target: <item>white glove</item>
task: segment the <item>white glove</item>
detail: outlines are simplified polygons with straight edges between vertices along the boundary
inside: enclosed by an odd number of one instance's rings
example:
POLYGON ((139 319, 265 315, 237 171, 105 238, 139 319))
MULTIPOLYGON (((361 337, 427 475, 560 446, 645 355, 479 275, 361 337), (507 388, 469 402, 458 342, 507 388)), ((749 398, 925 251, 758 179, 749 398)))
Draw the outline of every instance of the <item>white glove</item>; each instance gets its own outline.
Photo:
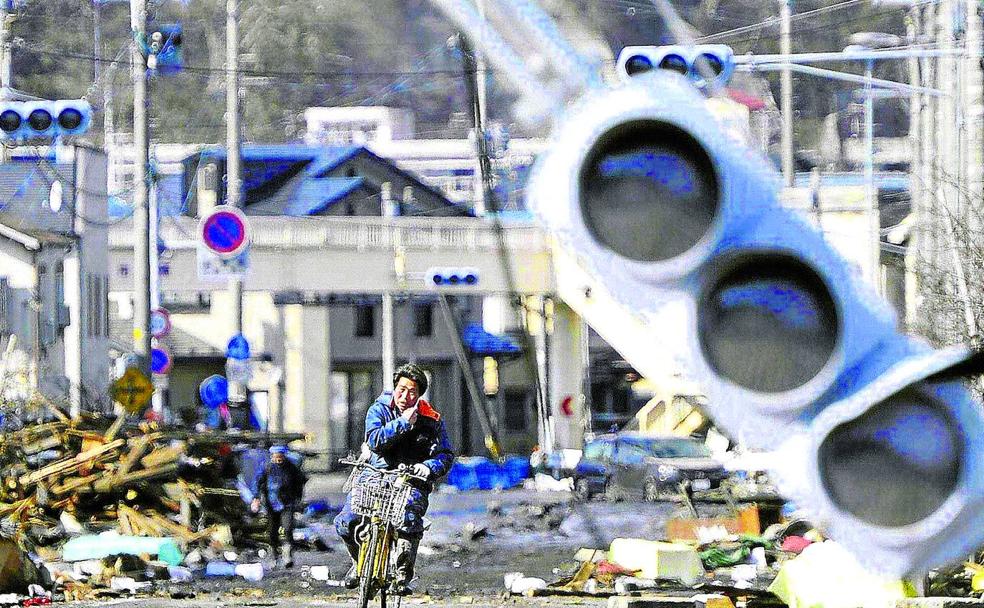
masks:
POLYGON ((413 464, 412 471, 415 475, 428 479, 432 473, 429 467, 421 463, 413 464))

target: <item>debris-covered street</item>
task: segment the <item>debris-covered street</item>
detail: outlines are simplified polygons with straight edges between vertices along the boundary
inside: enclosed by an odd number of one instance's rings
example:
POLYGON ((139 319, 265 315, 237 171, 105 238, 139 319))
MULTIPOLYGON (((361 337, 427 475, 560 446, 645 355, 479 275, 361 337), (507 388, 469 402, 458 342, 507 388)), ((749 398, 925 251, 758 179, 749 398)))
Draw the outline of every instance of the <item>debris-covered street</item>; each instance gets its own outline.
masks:
MULTIPOLYGON (((8 433, 3 444, 4 471, 2 603, 28 606, 59 602, 153 606, 233 605, 237 606, 342 605, 353 603, 357 596, 340 582, 350 562, 331 522, 344 501, 344 472, 314 475, 308 483, 294 536, 297 547, 292 568, 276 561, 264 536, 263 515, 250 513, 235 487, 242 479, 244 456, 272 439, 285 442, 299 437, 243 433, 191 434, 168 431, 146 422, 137 424, 90 416, 71 419, 50 405, 54 420, 8 433)), ((408 604, 493 605, 518 602, 530 605, 589 605, 651 598, 710 607, 797 605, 826 577, 845 587, 846 594, 869 593, 886 600, 908 596, 913 584, 869 579, 849 555, 794 513, 777 496, 748 499, 748 484, 726 483, 719 490, 653 502, 602 498, 575 500, 569 482, 538 473, 508 482, 505 464, 498 480, 509 488, 460 490, 473 470, 464 466, 432 495, 428 529, 420 547, 414 593, 408 604)), ((915 584, 935 584, 936 591, 967 597, 981 592, 981 567, 971 564, 915 584)))
POLYGON ((158 608, 484 606, 627 608, 984 608, 984 262, 984 0, 0 0, 0 608, 57 606, 158 608))

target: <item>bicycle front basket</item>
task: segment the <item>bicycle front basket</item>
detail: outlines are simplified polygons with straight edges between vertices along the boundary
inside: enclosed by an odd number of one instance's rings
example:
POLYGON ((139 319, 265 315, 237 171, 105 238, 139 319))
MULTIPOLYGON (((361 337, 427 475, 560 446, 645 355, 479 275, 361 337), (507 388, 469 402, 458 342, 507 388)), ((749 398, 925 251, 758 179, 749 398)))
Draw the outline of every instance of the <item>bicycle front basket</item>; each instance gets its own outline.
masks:
POLYGON ((378 516, 384 521, 396 526, 402 525, 411 489, 411 485, 404 483, 398 483, 392 478, 380 476, 374 476, 361 480, 355 487, 352 494, 352 510, 355 514, 367 517, 378 516))

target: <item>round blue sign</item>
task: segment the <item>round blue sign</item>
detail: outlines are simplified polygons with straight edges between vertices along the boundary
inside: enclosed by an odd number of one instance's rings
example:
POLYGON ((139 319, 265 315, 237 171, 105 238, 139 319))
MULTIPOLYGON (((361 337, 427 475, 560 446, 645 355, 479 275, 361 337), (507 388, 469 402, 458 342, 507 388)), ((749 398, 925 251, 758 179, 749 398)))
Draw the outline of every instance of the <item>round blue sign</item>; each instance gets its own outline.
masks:
POLYGON ((251 353, 249 343, 243 334, 237 334, 231 338, 227 346, 226 354, 227 358, 244 361, 250 359, 251 353))
POLYGON ((241 211, 232 207, 224 209, 220 208, 202 220, 200 230, 202 241, 208 249, 221 256, 231 257, 237 255, 246 247, 248 238, 245 217, 241 211))
POLYGON ((153 348, 151 352, 151 371, 155 374, 166 374, 171 370, 172 362, 170 355, 164 350, 160 348, 153 348))
POLYGON ((211 409, 215 409, 228 401, 228 384, 226 378, 217 374, 215 374, 205 379, 200 385, 199 390, 199 395, 204 405, 211 409))

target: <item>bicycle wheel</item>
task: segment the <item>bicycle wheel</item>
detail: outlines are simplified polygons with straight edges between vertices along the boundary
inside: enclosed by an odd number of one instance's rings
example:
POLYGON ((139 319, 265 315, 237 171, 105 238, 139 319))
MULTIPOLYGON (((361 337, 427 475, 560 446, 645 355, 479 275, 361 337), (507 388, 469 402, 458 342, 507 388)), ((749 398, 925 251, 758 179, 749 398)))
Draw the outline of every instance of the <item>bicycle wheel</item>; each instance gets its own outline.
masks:
POLYGON ((368 604, 372 598, 374 589, 375 580, 375 563, 378 550, 378 531, 374 529, 371 534, 366 548, 365 555, 359 579, 359 608, 367 608, 368 604))

